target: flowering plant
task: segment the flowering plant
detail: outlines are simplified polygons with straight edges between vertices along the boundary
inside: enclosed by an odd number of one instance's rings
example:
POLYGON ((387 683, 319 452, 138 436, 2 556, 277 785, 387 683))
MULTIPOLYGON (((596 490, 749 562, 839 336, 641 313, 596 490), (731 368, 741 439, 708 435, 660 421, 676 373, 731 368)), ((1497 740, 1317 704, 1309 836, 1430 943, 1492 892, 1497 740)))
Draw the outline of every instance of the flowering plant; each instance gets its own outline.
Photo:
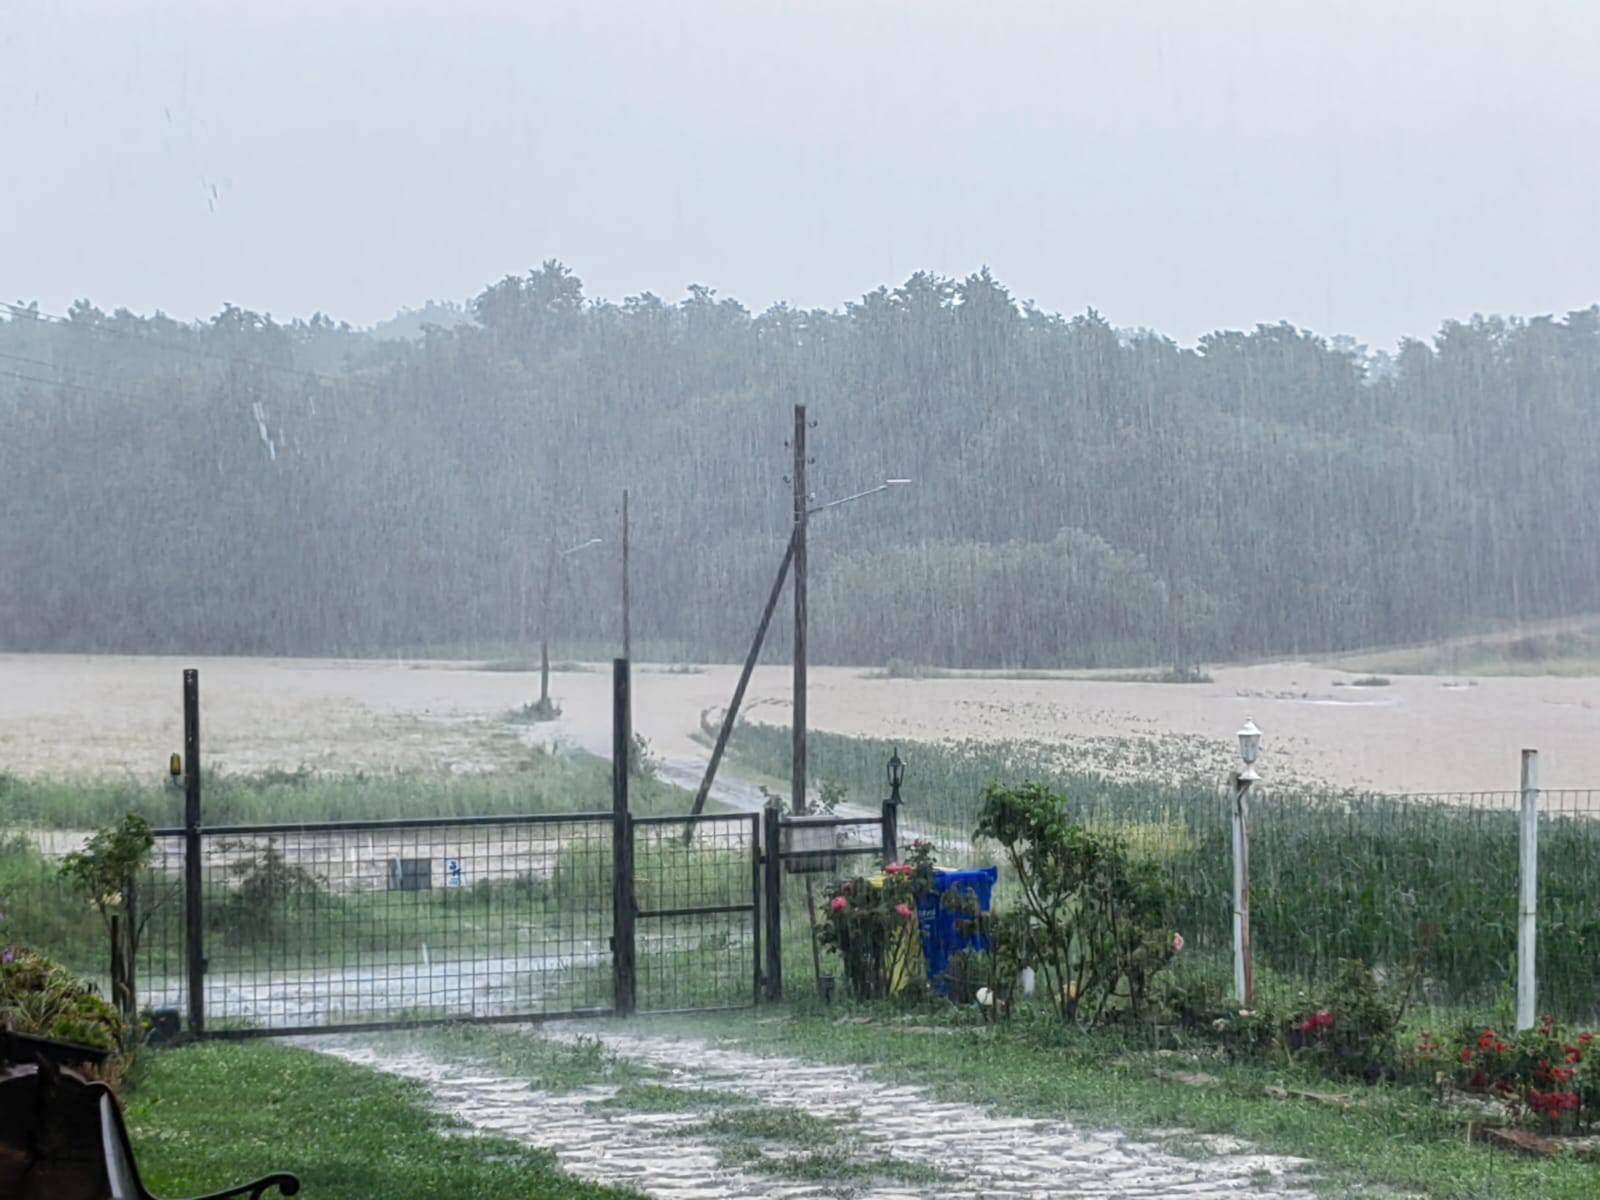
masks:
POLYGON ((896 953, 914 954, 920 963, 921 943, 917 932, 917 896, 931 890, 934 860, 932 846, 924 841, 914 842, 909 860, 884 864, 881 881, 862 877, 840 881, 823 901, 819 941, 840 958, 848 986, 856 999, 875 999, 889 995, 896 953))
POLYGON ((1565 1131, 1600 1120, 1600 1054, 1594 1053, 1594 1033, 1570 1031, 1548 1014, 1533 1028, 1518 1034, 1503 1034, 1491 1027, 1470 1027, 1464 1032, 1456 1066, 1456 1082, 1467 1090, 1488 1093, 1544 1122, 1553 1131, 1565 1131))

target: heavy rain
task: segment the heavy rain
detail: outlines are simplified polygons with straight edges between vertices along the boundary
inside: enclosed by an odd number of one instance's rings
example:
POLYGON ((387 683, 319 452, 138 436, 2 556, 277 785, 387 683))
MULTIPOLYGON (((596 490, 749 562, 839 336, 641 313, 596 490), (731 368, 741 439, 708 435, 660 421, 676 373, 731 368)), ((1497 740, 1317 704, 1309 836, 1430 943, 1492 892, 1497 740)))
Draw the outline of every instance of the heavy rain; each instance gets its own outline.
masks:
POLYGON ((1574 0, 1251 4, 698 0, 457 4, 60 0, 0 11, 0 945, 0 1196, 196 1194, 260 1177, 310 1196, 1295 1196, 1591 1197, 1600 1184, 1600 608, 1600 224, 1593 219, 1600 11, 1574 0))

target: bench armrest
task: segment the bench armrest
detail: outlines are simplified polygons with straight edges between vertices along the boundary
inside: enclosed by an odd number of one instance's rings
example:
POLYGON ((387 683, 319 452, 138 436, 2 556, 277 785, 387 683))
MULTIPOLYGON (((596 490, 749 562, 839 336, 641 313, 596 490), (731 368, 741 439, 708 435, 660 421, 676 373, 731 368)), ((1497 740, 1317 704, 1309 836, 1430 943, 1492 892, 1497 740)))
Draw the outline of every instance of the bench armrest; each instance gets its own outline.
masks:
POLYGON ((299 1182, 296 1176, 290 1173, 274 1173, 247 1184, 193 1198, 193 1200, 230 1200, 235 1197, 242 1197, 246 1200, 259 1200, 268 1191, 275 1188, 285 1197, 297 1195, 299 1188, 299 1182))

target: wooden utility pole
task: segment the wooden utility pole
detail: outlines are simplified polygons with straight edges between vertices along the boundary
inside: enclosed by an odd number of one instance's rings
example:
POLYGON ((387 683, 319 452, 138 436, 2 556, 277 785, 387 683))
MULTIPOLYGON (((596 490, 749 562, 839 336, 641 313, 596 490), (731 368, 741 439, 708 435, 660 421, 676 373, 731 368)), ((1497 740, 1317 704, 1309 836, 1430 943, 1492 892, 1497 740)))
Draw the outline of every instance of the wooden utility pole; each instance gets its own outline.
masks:
POLYGON ((623 657, 631 662, 630 591, 629 560, 630 549, 629 542, 629 490, 624 488, 622 496, 622 577, 621 582, 622 604, 622 637, 623 657))
POLYGON ((794 408, 793 450, 794 454, 793 479, 794 514, 793 547, 794 644, 793 655, 793 685, 792 810, 797 815, 806 813, 807 763, 806 759, 807 621, 807 575, 806 542, 808 498, 806 483, 806 407, 798 403, 794 408))

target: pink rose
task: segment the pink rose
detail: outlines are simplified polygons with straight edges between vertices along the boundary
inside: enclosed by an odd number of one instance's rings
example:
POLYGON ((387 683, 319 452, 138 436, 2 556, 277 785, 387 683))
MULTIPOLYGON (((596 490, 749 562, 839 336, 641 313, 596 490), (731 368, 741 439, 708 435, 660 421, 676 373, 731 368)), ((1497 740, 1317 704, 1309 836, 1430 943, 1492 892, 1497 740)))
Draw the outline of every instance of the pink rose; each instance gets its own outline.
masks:
POLYGON ((914 918, 915 913, 908 905, 901 903, 896 908, 897 915, 903 920, 909 921, 914 918))
POLYGON ((836 896, 831 903, 831 908, 833 912, 842 912, 848 908, 848 900, 843 896, 836 896))
POLYGON ((1172 933, 1172 948, 1174 952, 1180 952, 1184 949, 1185 943, 1183 936, 1178 932, 1172 933))

